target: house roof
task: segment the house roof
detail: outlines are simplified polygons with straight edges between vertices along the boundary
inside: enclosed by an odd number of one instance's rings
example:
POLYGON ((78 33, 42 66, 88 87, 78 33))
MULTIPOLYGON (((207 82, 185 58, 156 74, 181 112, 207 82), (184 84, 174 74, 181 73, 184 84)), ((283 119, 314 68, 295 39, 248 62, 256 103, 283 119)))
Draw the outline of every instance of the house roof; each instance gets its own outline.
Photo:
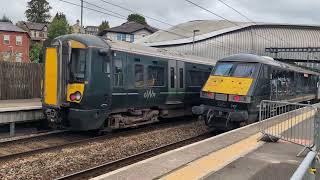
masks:
POLYGON ((87 26, 84 28, 100 28, 97 26, 87 26))
POLYGON ((43 23, 39 23, 29 22, 21 21, 20 23, 24 24, 29 30, 39 30, 39 31, 43 30, 44 27, 48 26, 47 24, 43 23))
POLYGON ((26 31, 13 24, 9 22, 0 22, 0 31, 5 31, 14 32, 18 32, 27 33, 26 31))
POLYGON ((152 33, 153 33, 159 30, 155 28, 148 25, 144 25, 136 22, 130 21, 132 22, 127 22, 122 24, 122 25, 107 29, 101 32, 99 35, 103 35, 107 33, 108 32, 112 32, 127 33, 129 34, 144 29, 152 33))

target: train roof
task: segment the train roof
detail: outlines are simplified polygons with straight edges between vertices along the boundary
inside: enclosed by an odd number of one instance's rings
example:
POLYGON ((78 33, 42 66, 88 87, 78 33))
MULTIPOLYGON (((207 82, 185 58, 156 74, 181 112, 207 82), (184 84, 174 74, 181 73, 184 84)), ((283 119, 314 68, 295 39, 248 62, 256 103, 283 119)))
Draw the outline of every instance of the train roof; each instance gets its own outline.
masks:
POLYGON ((106 40, 105 40, 112 50, 121 51, 137 54, 151 56, 155 56, 155 57, 171 59, 194 63, 210 65, 214 66, 217 62, 215 60, 197 56, 189 55, 182 53, 174 51, 161 48, 155 48, 137 44, 120 41, 116 41, 108 39, 106 40))
POLYGON ((178 60, 186 62, 188 62, 202 64, 215 66, 216 62, 217 61, 210 59, 197 56, 189 55, 183 53, 172 51, 171 51, 164 49, 149 47, 137 44, 130 43, 126 42, 107 39, 104 39, 100 37, 86 34, 69 34, 71 35, 66 35, 58 37, 57 39, 63 39, 61 40, 72 39, 78 41, 82 43, 83 43, 89 47, 100 47, 102 48, 107 46, 111 48, 111 50, 120 51, 137 54, 149 56, 155 56, 155 57, 171 59, 178 60))
POLYGON ((294 65, 278 61, 277 61, 270 57, 266 57, 250 54, 238 54, 230 56, 229 56, 222 59, 218 60, 218 62, 243 62, 256 63, 260 63, 275 66, 280 68, 298 72, 303 73, 309 74, 320 75, 320 73, 302 68, 294 65))

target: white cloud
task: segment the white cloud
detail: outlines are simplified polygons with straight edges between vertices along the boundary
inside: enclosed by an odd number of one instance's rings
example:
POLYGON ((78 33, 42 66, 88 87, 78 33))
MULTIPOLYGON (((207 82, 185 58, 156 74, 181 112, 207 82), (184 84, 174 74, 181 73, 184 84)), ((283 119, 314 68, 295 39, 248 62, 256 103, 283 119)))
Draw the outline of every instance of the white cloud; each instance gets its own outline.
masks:
MULTIPOLYGON (((255 21, 264 22, 292 23, 299 24, 320 24, 320 17, 318 13, 320 10, 320 1, 316 0, 306 0, 302 1, 298 0, 241 0, 223 0, 234 7, 255 21)), ((120 5, 146 15, 166 22, 174 25, 175 24, 197 19, 220 19, 213 15, 183 0, 163 0, 159 1, 145 0, 103 0, 120 5)), ((8 16, 15 22, 22 20, 26 20, 24 14, 28 0, 0 0, 0 17, 4 14, 8 16)), ((80 8, 57 0, 48 0, 52 7, 51 14, 53 17, 57 11, 65 13, 70 24, 74 24, 78 18, 80 20, 80 8)), ((216 0, 211 1, 201 0, 191 0, 231 20, 245 21, 245 19, 216 0)), ((84 10, 84 25, 99 25, 103 19, 109 21, 111 26, 116 26, 126 21, 125 20, 85 9, 84 10)), ((126 17, 130 12, 124 10, 105 3, 100 0, 85 0, 98 6, 121 14, 126 17)), ((169 27, 164 24, 157 22, 147 18, 148 23, 154 26, 167 29, 169 27)), ((73 3, 80 4, 80 0, 65 0, 73 3)), ((85 2, 85 6, 97 9, 99 8, 88 5, 85 2)), ((102 9, 98 10, 110 13, 102 9)))

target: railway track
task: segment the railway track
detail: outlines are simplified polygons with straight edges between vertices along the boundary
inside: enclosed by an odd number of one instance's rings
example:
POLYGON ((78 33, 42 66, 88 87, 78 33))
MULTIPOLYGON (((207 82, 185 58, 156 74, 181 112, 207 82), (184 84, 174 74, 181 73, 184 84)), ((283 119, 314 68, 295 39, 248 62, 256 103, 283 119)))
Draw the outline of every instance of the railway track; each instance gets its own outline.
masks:
POLYGON ((32 136, 5 141, 0 143, 0 161, 4 161, 12 158, 16 158, 21 157, 26 155, 30 155, 61 147, 74 144, 79 143, 88 139, 89 135, 80 134, 76 134, 68 131, 62 130, 64 131, 57 131, 39 134, 32 136))
POLYGON ((151 149, 132 155, 124 158, 113 161, 106 162, 100 165, 93 167, 64 176, 58 178, 55 180, 63 180, 70 179, 74 180, 83 179, 87 179, 95 177, 109 172, 120 168, 126 166, 146 159, 160 154, 168 151, 173 150, 186 145, 206 139, 213 136, 215 134, 209 133, 205 133, 198 136, 182 140, 183 141, 176 142, 151 149))
MULTIPOLYGON (((25 156, 30 156, 34 154, 50 151, 61 149, 67 147, 73 146, 79 144, 103 140, 114 138, 121 136, 127 136, 135 134, 141 132, 151 130, 155 128, 168 127, 182 124, 187 123, 184 121, 177 121, 173 122, 168 122, 158 123, 158 125, 154 124, 151 126, 147 126, 139 128, 123 130, 113 133, 109 133, 105 135, 99 136, 92 136, 92 134, 77 133, 73 133, 68 131, 58 131, 54 133, 45 133, 41 135, 27 137, 25 138, 16 139, 9 141, 0 142, 0 162, 25 156)), ((194 120, 190 120, 191 123, 194 120)))

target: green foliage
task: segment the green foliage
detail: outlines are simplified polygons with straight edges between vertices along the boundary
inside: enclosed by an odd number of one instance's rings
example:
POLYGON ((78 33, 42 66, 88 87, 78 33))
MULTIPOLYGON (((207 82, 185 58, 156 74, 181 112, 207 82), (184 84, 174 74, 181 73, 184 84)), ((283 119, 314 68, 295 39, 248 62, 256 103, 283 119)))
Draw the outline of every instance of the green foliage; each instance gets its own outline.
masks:
POLYGON ((5 15, 3 15, 3 16, 0 20, 0 22, 8 22, 12 23, 12 20, 11 22, 10 18, 5 15))
POLYGON ((147 23, 145 19, 142 15, 138 14, 130 14, 127 19, 129 22, 132 21, 145 25, 147 25, 147 23))
POLYGON ((64 13, 57 12, 54 18, 56 18, 60 20, 61 19, 66 20, 66 17, 64 13))
POLYGON ((28 3, 27 8, 28 8, 25 12, 26 17, 28 21, 32 22, 41 23, 46 23, 50 20, 51 16, 49 12, 51 8, 47 0, 30 0, 28 3))
POLYGON ((98 34, 104 30, 110 28, 109 26, 109 22, 105 20, 106 21, 101 21, 103 22, 99 25, 98 30, 99 30, 98 34))
POLYGON ((39 62, 42 55, 42 45, 39 43, 33 43, 30 48, 29 57, 31 62, 39 62))
POLYGON ((52 21, 48 29, 48 38, 53 39, 57 37, 62 35, 69 34, 70 32, 70 28, 65 15, 62 13, 57 13, 53 20, 52 21))

